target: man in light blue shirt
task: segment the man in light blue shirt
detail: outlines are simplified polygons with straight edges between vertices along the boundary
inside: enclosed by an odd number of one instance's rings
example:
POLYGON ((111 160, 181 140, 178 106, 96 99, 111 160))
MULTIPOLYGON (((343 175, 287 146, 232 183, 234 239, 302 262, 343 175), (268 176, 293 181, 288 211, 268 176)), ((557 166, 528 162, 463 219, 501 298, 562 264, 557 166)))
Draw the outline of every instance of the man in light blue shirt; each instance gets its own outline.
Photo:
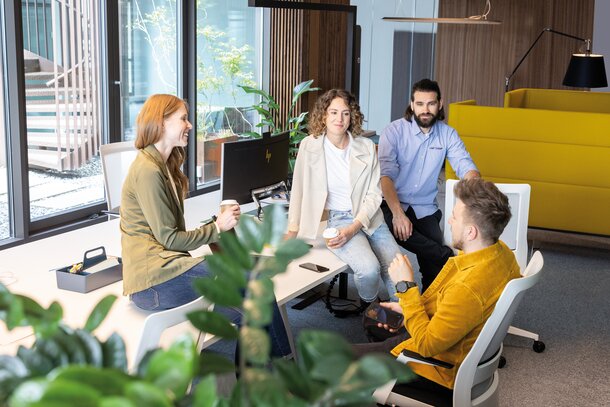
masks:
POLYGON ((440 89, 435 81, 424 79, 413 85, 410 102, 404 117, 389 124, 382 132, 379 143, 379 156, 381 172, 381 184, 384 197, 382 208, 386 222, 400 245, 406 249, 416 254, 422 275, 422 291, 427 288, 453 253, 451 249, 443 244, 443 236, 439 225, 442 215, 436 203, 438 178, 446 157, 460 179, 465 178, 478 177, 479 173, 457 132, 443 122, 444 114, 440 89))

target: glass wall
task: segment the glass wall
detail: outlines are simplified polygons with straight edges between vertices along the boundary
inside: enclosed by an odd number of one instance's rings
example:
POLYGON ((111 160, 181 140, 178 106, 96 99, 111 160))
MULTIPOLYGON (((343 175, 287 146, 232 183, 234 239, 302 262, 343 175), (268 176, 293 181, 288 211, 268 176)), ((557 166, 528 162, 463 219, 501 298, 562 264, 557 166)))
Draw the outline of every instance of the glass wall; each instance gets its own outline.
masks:
MULTIPOLYGON (((4 86, 4 69, 0 70, 0 240, 5 239, 11 236, 11 227, 12 221, 9 216, 9 196, 7 164, 7 133, 5 123, 5 106, 4 97, 5 93, 4 86)), ((2 60, 1 66, 6 66, 4 62, 4 53, 2 52, 3 36, 0 31, 0 60, 2 60)), ((4 22, 0 21, 0 25, 4 27, 4 22)), ((0 13, 0 20, 2 17, 2 13, 0 13)))
POLYGON ((230 140, 235 140, 245 132, 256 131, 256 113, 248 108, 257 102, 255 97, 244 92, 238 85, 260 87, 261 57, 261 13, 252 7, 247 7, 247 1, 219 0, 212 2, 201 1, 197 3, 197 99, 196 103, 197 115, 196 141, 197 145, 197 182, 199 186, 220 180, 220 165, 221 143, 230 140))
POLYGON ((135 140, 135 120, 140 109, 148 96, 158 93, 177 94, 177 6, 175 0, 159 0, 155 1, 141 0, 119 0, 120 35, 121 87, 121 107, 123 134, 123 140, 135 140))
POLYGON ((99 95, 99 26, 98 13, 89 0, 75 0, 69 3, 56 0, 23 0, 21 4, 22 10, 24 54, 24 71, 26 90, 26 106, 30 209, 30 221, 45 219, 104 201, 103 181, 98 153, 101 142, 101 127, 99 95))

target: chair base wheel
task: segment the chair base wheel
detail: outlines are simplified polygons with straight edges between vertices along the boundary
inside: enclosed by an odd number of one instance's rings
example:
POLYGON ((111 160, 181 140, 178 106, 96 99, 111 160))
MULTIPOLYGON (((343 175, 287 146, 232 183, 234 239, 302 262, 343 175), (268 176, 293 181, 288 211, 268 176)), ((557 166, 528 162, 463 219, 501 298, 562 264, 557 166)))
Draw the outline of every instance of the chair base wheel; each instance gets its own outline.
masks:
POLYGON ((545 344, 541 341, 534 341, 533 346, 533 350, 537 353, 542 353, 545 349, 545 344))
POLYGON ((501 356, 499 360, 498 368, 500 369, 504 367, 506 364, 506 358, 503 356, 501 356))

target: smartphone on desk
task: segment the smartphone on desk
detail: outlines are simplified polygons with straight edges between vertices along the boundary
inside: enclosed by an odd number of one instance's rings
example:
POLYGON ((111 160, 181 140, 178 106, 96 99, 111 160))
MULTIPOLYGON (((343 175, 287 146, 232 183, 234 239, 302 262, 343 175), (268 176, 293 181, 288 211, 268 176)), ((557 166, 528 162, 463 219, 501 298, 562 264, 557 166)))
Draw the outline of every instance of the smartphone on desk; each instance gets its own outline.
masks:
POLYGON ((381 306, 379 303, 373 303, 365 310, 364 315, 367 320, 366 323, 372 325, 377 325, 377 323, 386 324, 393 329, 398 329, 403 326, 404 318, 402 314, 381 306))
POLYGON ((312 263, 303 263, 298 266, 300 267, 317 272, 325 272, 329 271, 329 268, 319 265, 312 263))

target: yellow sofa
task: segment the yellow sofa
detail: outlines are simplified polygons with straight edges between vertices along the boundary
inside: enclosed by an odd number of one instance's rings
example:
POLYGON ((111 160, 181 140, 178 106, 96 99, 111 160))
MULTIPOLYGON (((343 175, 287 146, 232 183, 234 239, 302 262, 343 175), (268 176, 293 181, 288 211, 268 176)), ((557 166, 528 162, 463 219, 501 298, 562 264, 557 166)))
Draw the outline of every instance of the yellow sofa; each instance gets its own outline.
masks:
MULTIPOLYGON (((529 218, 529 226, 550 229, 604 235, 610 235, 610 93, 535 89, 520 89, 506 93, 503 107, 477 106, 474 100, 450 104, 449 124, 457 130, 484 178, 497 182, 516 183, 528 183, 532 187, 529 218)), ((447 178, 456 178, 455 174, 447 162, 447 178)))

